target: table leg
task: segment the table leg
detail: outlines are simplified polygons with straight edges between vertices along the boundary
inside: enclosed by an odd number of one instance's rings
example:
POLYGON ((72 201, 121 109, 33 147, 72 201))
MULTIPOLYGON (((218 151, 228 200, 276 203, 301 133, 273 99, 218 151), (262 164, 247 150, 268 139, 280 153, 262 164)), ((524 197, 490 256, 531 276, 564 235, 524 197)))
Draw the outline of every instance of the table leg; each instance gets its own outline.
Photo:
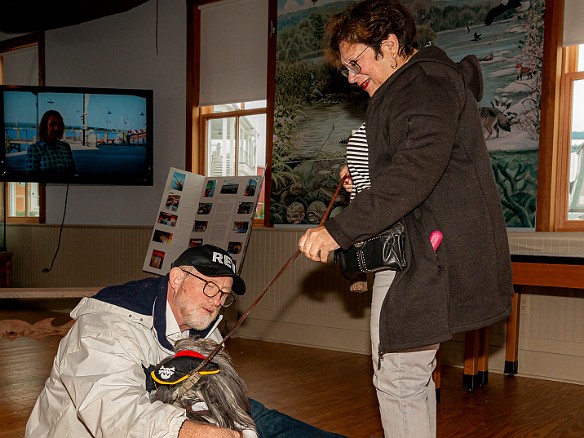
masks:
POLYGON ((479 346, 480 330, 474 330, 465 333, 465 353, 464 360, 463 383, 464 387, 472 391, 479 383, 478 375, 479 351, 479 346))
POLYGON ((506 347, 506 353, 504 371, 505 374, 515 375, 518 371, 518 351, 519 329, 520 318, 519 305, 521 297, 521 287, 516 285, 514 287, 515 292, 512 301, 512 310, 507 320, 506 347))
POLYGON ((439 347, 436 353, 436 363, 432 376, 435 385, 436 395, 436 400, 438 404, 440 401, 441 373, 441 351, 440 347, 439 347))
POLYGON ((478 381, 479 385, 483 386, 488 384, 488 366, 489 344, 488 337, 489 331, 489 327, 484 327, 480 329, 479 338, 478 366, 478 381))

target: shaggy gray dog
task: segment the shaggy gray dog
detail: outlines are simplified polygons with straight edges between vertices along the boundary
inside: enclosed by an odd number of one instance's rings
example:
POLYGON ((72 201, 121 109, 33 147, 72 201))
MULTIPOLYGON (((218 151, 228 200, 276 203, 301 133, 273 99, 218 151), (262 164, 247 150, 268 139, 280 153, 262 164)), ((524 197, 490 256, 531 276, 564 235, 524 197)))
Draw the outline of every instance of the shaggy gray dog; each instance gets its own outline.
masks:
POLYGON ((155 383, 156 388, 151 395, 152 402, 157 400, 186 409, 187 417, 193 420, 214 424, 218 426, 242 432, 256 432, 255 424, 250 415, 250 407, 245 384, 235 371, 231 360, 225 349, 221 349, 199 372, 202 377, 189 389, 183 388, 183 384, 187 381, 188 375, 202 363, 206 357, 214 351, 218 344, 213 341, 205 339, 184 339, 178 341, 175 346, 175 355, 166 358, 157 365, 151 375, 155 383))

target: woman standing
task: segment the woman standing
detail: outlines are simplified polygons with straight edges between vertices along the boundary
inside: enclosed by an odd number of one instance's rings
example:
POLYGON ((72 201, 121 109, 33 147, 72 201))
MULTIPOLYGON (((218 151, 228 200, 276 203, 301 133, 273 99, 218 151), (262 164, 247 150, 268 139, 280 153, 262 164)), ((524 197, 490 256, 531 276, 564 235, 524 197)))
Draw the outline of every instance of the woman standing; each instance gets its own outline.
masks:
POLYGON ((440 48, 430 46, 417 51, 415 23, 412 16, 398 0, 361 0, 330 19, 327 29, 329 57, 351 83, 356 84, 371 96, 366 117, 370 187, 360 192, 342 212, 319 227, 308 230, 298 242, 299 249, 311 260, 326 262, 330 252, 340 247, 347 248, 356 242, 377 235, 401 219, 406 228, 408 268, 402 272, 384 271, 376 274, 373 286, 371 333, 374 378, 385 435, 391 438, 436 436, 436 406, 434 386, 431 377, 439 344, 457 333, 489 326, 510 314, 512 294, 511 267, 505 223, 488 153, 481 129, 477 102, 482 98, 482 77, 476 56, 469 56, 455 64, 440 48), (443 243, 434 252, 429 235, 437 229, 443 233, 443 243))

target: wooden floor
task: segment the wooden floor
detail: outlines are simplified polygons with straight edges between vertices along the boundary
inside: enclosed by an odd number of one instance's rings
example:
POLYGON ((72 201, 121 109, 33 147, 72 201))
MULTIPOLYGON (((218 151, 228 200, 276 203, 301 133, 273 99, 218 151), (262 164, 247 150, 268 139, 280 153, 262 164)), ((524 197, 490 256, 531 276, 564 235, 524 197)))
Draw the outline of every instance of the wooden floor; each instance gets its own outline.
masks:
MULTIPOLYGON (((368 356, 251 340, 233 339, 226 345, 241 375, 247 383, 250 396, 269 406, 322 428, 356 438, 382 437, 382 433, 375 395, 371 383, 371 364, 368 356)), ((462 370, 457 368, 443 367, 442 376, 441 402, 438 407, 438 437, 584 437, 584 386, 518 377, 513 378, 491 373, 488 385, 471 393, 462 388, 462 370)), ((0 362, 2 366, 2 383, 0 387, 0 437, 22 437, 27 418, 50 370, 59 339, 55 335, 38 340, 22 337, 14 340, 0 339, 0 362)))

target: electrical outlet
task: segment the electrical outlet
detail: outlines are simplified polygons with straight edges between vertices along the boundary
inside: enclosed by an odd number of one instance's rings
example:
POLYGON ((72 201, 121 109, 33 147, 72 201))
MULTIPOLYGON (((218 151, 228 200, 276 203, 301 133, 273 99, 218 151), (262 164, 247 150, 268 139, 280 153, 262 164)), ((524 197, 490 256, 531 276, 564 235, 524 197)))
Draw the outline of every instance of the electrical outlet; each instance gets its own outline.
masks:
POLYGON ((523 295, 521 296, 520 305, 520 313, 525 315, 529 314, 530 308, 530 297, 528 296, 523 295))

